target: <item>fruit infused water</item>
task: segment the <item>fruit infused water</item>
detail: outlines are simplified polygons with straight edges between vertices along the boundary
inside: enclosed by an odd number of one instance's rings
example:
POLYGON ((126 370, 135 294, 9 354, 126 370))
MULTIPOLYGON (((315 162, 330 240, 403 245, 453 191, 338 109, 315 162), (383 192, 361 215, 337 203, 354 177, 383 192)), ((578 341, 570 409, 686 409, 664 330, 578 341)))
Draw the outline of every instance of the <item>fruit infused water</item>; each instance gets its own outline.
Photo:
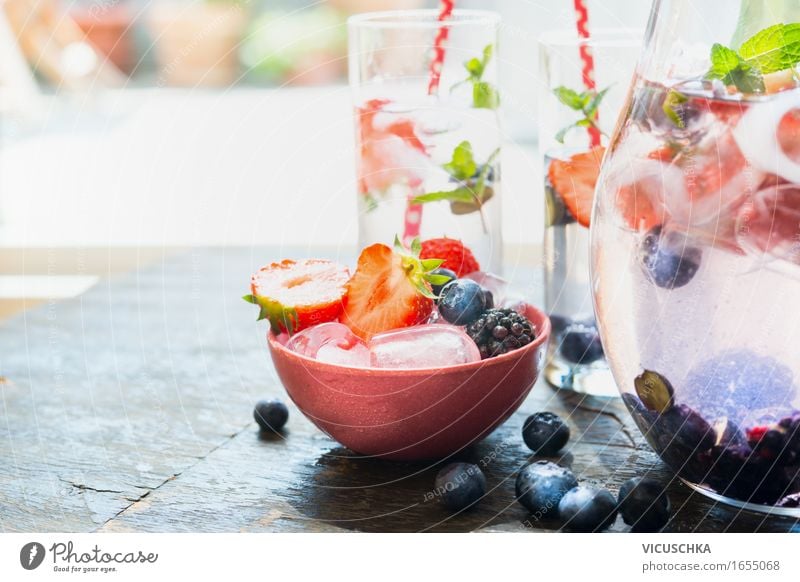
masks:
POLYGON ((544 266, 546 307, 551 318, 553 332, 549 346, 545 378, 555 387, 602 396, 616 396, 618 392, 606 362, 593 310, 590 280, 589 233, 595 188, 609 135, 618 116, 634 66, 633 58, 640 39, 635 35, 609 31, 579 39, 561 32, 544 35, 540 46, 541 68, 546 77, 540 101, 540 146, 544 156, 544 195, 545 201, 544 266))
POLYGON ((498 113, 500 96, 497 85, 497 15, 482 11, 445 11, 443 20, 435 10, 361 14, 350 19, 350 79, 355 103, 356 155, 360 247, 379 242, 390 244, 397 234, 406 245, 415 237, 425 239, 445 236, 461 240, 471 249, 486 269, 499 273, 502 265, 500 173, 501 136, 498 113))
POLYGON ((800 320, 796 299, 800 293, 800 91, 791 75, 758 77, 759 91, 749 91, 741 77, 661 83, 637 80, 629 112, 607 156, 598 189, 592 236, 595 301, 605 350, 626 403, 651 446, 687 482, 722 500, 790 512, 800 504, 800 399, 798 395, 800 320))

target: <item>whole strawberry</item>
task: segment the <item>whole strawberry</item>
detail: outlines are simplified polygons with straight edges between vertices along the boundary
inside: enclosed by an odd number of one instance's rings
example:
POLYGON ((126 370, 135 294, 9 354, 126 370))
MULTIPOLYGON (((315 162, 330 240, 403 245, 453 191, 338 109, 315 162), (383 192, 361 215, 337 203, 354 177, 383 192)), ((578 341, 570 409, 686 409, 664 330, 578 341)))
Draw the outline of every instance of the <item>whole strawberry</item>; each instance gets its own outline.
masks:
POLYGON ((441 267, 451 270, 459 277, 481 270, 479 264, 472 253, 460 240, 447 238, 432 238, 421 243, 420 259, 438 258, 443 260, 441 267))
POLYGON ((343 311, 340 320, 351 329, 353 333, 366 340, 381 332, 423 323, 432 313, 434 296, 431 285, 440 285, 448 281, 448 277, 430 272, 441 266, 441 259, 419 259, 420 243, 415 239, 410 250, 403 247, 399 241, 395 241, 395 250, 383 244, 374 244, 363 249, 359 257, 356 271, 348 282, 343 311))

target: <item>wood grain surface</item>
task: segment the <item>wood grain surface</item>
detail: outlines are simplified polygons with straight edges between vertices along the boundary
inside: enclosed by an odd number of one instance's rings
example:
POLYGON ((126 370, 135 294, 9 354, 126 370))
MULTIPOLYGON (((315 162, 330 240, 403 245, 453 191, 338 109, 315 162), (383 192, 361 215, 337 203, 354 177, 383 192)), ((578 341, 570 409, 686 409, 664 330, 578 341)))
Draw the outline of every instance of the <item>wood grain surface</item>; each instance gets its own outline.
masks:
MULTIPOLYGON (((250 273, 263 263, 286 256, 307 254, 301 249, 196 249, 170 257, 141 271, 105 280, 81 297, 58 303, 52 302, 18 316, 0 328, 0 396, 0 530, 7 532, 123 532, 336 531, 405 532, 430 531, 537 531, 558 529, 558 522, 534 519, 514 499, 515 472, 531 459, 519 433, 525 416, 547 409, 566 417, 574 435, 559 462, 571 467, 582 480, 608 487, 614 494, 627 477, 646 474, 668 484, 675 515, 666 530, 714 532, 800 531, 799 521, 740 511, 710 501, 676 480, 645 443, 618 399, 597 399, 556 392, 540 380, 520 411, 487 439, 456 456, 482 465, 488 481, 488 495, 472 510, 453 515, 428 496, 440 463, 399 463, 359 457, 323 435, 290 404, 290 420, 282 435, 260 435, 251 416, 257 398, 285 395, 268 358, 264 323, 256 324, 254 308, 241 301, 250 273)), ((532 270, 516 270, 515 278, 537 302, 542 288, 532 270)), ((620 517, 610 531, 627 531, 620 517)))

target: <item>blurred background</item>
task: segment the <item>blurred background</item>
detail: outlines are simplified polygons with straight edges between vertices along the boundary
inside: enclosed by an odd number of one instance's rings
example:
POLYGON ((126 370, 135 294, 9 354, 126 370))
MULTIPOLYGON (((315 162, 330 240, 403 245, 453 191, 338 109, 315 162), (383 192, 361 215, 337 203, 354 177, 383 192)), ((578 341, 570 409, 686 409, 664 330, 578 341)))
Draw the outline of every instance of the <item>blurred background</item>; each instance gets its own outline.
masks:
MULTIPOLYGON (((356 242, 356 189, 354 171, 352 111, 346 77, 346 20, 349 14, 375 10, 436 7, 438 2, 417 0, 2 0, 0 14, 0 317, 48 298, 75 295, 96 282, 98 276, 130 269, 176 248, 201 245, 348 247, 356 242)), ((503 234, 508 247, 534 255, 542 237, 543 209, 539 158, 536 148, 538 74, 537 37, 546 30, 575 28, 573 0, 456 0, 456 7, 498 10, 503 19, 499 55, 505 136, 503 234)), ((641 29, 646 23, 650 2, 627 0, 588 0, 592 28, 641 29)))

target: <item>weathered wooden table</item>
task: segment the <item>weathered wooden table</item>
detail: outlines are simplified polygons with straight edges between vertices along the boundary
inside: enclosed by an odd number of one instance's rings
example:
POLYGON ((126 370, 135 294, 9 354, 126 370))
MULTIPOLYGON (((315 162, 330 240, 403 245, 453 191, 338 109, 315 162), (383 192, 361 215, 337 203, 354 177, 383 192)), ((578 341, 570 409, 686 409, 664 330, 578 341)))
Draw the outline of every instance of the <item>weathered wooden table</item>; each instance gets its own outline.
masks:
MULTIPOLYGON (((627 477, 647 474, 668 483, 675 512, 668 531, 800 531, 798 521, 743 512, 715 504, 676 481, 644 442, 620 402, 558 393, 540 381, 520 411, 486 440, 457 456, 481 464, 486 474, 490 491, 479 507, 454 517, 427 496, 439 464, 400 463, 360 458, 316 430, 294 407, 284 435, 261 436, 252 418, 252 406, 259 397, 284 395, 266 351, 264 323, 256 324, 253 308, 240 300, 250 274, 258 265, 292 252, 266 249, 197 249, 132 274, 105 281, 74 300, 48 304, 20 316, 0 328, 0 396, 0 527, 2 531, 202 532, 213 531, 538 531, 558 528, 557 522, 534 522, 514 498, 514 472, 531 458, 520 437, 520 425, 528 413, 546 409, 566 417, 574 434, 563 460, 583 479, 615 491, 627 477)), ((532 269, 524 284, 533 296, 542 295, 532 269)), ((627 530, 619 517, 611 531, 627 530)))

